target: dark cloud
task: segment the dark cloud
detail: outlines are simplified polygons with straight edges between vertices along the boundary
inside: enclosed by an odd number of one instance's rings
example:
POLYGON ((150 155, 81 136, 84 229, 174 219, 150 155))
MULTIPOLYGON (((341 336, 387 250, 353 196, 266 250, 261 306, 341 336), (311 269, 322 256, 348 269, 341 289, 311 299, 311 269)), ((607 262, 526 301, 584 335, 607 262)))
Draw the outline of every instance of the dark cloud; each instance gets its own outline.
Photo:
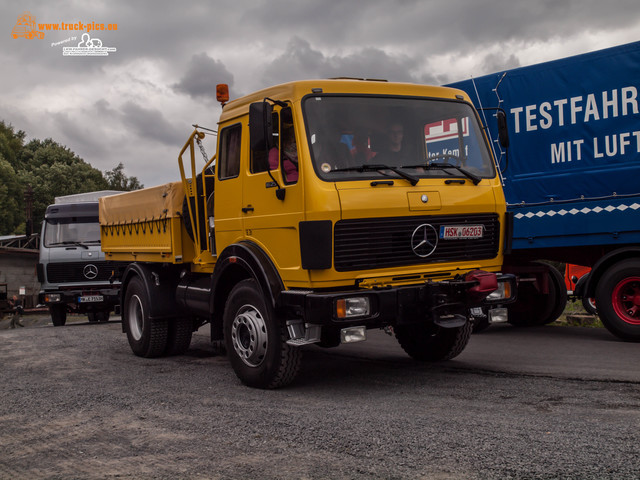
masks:
POLYGON ((416 77, 412 74, 412 70, 416 65, 416 60, 404 55, 391 55, 377 48, 367 47, 346 55, 325 55, 319 50, 313 48, 308 41, 294 36, 287 44, 285 51, 265 68, 263 80, 265 85, 269 85, 294 80, 317 78, 349 77, 387 79, 393 81, 416 81, 416 77))
POLYGON ((195 122, 214 128, 220 110, 214 99, 216 82, 232 85, 232 96, 289 80, 345 76, 440 84, 637 40, 639 26, 637 0, 487 0, 479 3, 466 0, 297 0, 240 0, 231 5, 221 0, 160 0, 81 2, 64 0, 23 5, 0 1, 0 62, 3 66, 0 85, 0 118, 26 131, 31 138, 54 138, 103 170, 113 168, 121 157, 130 172, 147 185, 175 177, 175 156, 195 122), (118 31, 94 32, 107 45, 118 49, 107 57, 63 57, 62 46, 50 45, 82 32, 47 32, 44 40, 12 39, 10 33, 19 15, 28 8, 39 22, 83 22, 118 23, 118 31), (156 161, 165 155, 167 162, 156 161))
POLYGON ((133 102, 129 101, 122 106, 122 122, 126 127, 130 128, 139 140, 150 140, 175 147, 181 144, 185 140, 179 134, 180 129, 168 122, 164 117, 161 111, 156 109, 145 108, 133 102))
POLYGON ((185 93, 195 99, 201 98, 215 100, 216 98, 216 92, 215 85, 219 83, 227 83, 231 89, 233 82, 233 76, 227 69, 223 63, 212 58, 205 53, 201 53, 192 56, 188 64, 184 75, 180 81, 171 87, 178 92, 185 93))

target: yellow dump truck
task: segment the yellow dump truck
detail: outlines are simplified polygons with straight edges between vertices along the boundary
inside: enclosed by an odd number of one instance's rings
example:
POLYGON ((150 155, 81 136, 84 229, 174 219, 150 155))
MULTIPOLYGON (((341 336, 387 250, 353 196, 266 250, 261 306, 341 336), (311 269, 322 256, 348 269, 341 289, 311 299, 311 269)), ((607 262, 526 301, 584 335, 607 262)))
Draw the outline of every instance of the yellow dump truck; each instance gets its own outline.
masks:
POLYGON ((365 340, 369 329, 386 329, 410 356, 424 362, 450 359, 464 350, 471 332, 470 309, 488 308, 496 320, 507 310, 495 307, 515 299, 515 277, 501 274, 503 252, 509 241, 505 203, 498 172, 479 118, 465 92, 448 88, 352 79, 298 81, 275 86, 229 102, 224 86, 218 86, 219 100, 224 104, 217 131, 217 153, 202 165, 197 162, 206 130, 197 126, 178 156, 181 181, 100 199, 101 242, 107 259, 129 264, 116 275, 121 281, 122 325, 134 354, 148 358, 185 352, 194 330, 210 322, 212 342, 224 341, 233 369, 244 384, 260 388, 276 388, 292 382, 299 369, 303 345, 316 344, 326 347, 365 340))

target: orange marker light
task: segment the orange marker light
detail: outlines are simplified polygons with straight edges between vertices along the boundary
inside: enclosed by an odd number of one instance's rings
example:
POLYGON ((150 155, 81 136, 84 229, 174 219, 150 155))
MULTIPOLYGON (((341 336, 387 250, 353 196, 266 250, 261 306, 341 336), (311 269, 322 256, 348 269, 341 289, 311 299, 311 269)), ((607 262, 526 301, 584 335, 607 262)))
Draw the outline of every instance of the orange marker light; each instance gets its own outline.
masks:
POLYGON ((225 103, 229 101, 229 88, 227 84, 220 84, 216 85, 216 95, 217 101, 218 101, 224 104, 225 103))

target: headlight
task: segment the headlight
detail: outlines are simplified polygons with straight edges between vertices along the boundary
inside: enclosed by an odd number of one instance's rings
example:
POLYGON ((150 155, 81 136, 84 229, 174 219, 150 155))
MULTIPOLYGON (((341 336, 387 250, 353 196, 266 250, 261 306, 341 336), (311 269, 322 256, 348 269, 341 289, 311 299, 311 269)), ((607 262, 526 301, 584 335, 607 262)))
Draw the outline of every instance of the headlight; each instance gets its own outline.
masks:
POLYGON ((350 298, 340 299, 336 301, 336 317, 340 319, 346 319, 356 317, 368 316, 370 313, 370 305, 368 297, 348 297, 350 298))
POLYGON ((498 288, 487 296, 487 300, 492 301, 507 299, 511 297, 511 284, 508 282, 498 282, 498 288))

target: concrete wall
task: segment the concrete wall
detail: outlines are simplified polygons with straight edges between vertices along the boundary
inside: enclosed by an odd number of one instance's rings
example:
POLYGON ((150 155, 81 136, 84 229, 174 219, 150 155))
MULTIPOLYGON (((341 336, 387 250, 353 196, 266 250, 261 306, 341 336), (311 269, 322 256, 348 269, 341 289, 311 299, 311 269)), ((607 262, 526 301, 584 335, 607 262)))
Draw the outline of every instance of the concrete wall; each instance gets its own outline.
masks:
POLYGON ((38 261, 38 250, 32 250, 0 247, 0 283, 7 283, 9 299, 15 294, 18 295, 20 287, 25 287, 27 294, 23 297, 25 308, 31 308, 36 306, 40 284, 37 279, 36 268, 38 261))

